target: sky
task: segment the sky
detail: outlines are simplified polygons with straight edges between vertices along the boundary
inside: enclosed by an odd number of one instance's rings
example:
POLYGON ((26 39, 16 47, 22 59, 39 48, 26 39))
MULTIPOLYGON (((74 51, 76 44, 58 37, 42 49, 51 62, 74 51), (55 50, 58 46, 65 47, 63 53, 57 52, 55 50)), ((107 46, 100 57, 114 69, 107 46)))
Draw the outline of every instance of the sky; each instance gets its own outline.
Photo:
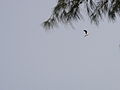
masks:
POLYGON ((59 27, 47 32, 44 29, 40 24, 50 16, 54 6, 56 5, 57 0, 0 0, 0 59, 0 90, 120 90, 120 46, 119 48, 120 42, 120 33, 119 26, 120 21, 119 17, 113 24, 106 20, 102 21, 99 26, 94 25, 89 22, 87 18, 81 21, 73 23, 75 28, 74 29, 69 26, 64 25, 60 25, 59 27), (84 38, 84 29, 87 29, 89 33, 88 37, 84 38))

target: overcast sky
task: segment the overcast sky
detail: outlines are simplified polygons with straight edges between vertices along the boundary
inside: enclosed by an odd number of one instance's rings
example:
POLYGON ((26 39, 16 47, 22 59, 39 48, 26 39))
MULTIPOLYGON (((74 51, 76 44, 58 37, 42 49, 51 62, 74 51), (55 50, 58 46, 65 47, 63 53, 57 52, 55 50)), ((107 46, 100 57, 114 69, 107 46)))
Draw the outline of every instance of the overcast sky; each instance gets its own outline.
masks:
POLYGON ((120 50, 119 46, 120 42, 120 19, 113 23, 107 22, 106 20, 102 22, 99 26, 91 25, 87 20, 76 23, 74 23, 75 29, 73 29, 69 26, 62 25, 58 28, 56 28, 52 31, 45 32, 41 25, 42 22, 47 19, 50 15, 54 5, 55 5, 57 0, 0 0, 0 90, 120 90, 120 50), (83 29, 87 29, 89 33, 89 36, 85 38, 84 37, 83 29))

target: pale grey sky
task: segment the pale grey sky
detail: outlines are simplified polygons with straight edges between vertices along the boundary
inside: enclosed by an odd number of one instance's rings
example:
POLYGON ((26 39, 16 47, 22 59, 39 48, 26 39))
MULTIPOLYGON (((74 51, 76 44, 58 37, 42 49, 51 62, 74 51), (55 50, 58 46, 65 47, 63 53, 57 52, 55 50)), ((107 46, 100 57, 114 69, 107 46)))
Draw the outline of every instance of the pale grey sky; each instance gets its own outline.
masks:
POLYGON ((100 24, 99 27, 90 24, 87 20, 83 22, 83 21, 74 24, 76 28, 73 30, 69 26, 65 28, 65 25, 61 25, 59 28, 55 28, 53 31, 45 32, 43 28, 39 25, 51 15, 51 11, 57 0, 0 0, 0 59, 0 90, 120 90, 120 50, 119 46, 120 42, 120 32, 119 27, 120 19, 115 22, 117 23, 109 23, 105 21, 100 24), (83 29, 87 29, 90 33, 89 37, 85 38, 84 37, 83 29))

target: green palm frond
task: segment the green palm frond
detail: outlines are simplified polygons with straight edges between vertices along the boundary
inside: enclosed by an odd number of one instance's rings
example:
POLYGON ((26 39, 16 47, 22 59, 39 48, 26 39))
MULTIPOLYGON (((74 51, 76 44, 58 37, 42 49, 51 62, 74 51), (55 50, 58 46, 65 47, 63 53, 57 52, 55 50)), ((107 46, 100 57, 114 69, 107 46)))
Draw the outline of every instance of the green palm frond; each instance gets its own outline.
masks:
POLYGON ((58 0, 57 5, 54 7, 51 17, 43 23, 43 26, 47 29, 53 28, 53 27, 58 25, 59 23, 63 23, 65 24, 70 23, 75 20, 75 21, 77 20, 81 20, 81 19, 83 16, 80 9, 86 10, 87 12, 88 17, 90 18, 91 22, 94 22, 95 24, 99 24, 100 19, 103 19, 104 15, 109 17, 110 20, 115 20, 117 15, 119 15, 120 17, 120 0, 58 0), (85 7, 81 6, 84 5, 85 7))

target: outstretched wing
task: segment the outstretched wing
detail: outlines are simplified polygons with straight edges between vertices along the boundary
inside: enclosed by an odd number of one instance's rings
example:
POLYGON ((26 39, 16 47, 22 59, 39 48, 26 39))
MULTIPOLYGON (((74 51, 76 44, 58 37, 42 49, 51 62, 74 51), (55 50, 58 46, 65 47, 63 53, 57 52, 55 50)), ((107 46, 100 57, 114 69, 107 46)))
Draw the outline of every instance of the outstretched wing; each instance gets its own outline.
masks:
POLYGON ((85 34, 88 34, 86 29, 85 31, 84 29, 85 34))

